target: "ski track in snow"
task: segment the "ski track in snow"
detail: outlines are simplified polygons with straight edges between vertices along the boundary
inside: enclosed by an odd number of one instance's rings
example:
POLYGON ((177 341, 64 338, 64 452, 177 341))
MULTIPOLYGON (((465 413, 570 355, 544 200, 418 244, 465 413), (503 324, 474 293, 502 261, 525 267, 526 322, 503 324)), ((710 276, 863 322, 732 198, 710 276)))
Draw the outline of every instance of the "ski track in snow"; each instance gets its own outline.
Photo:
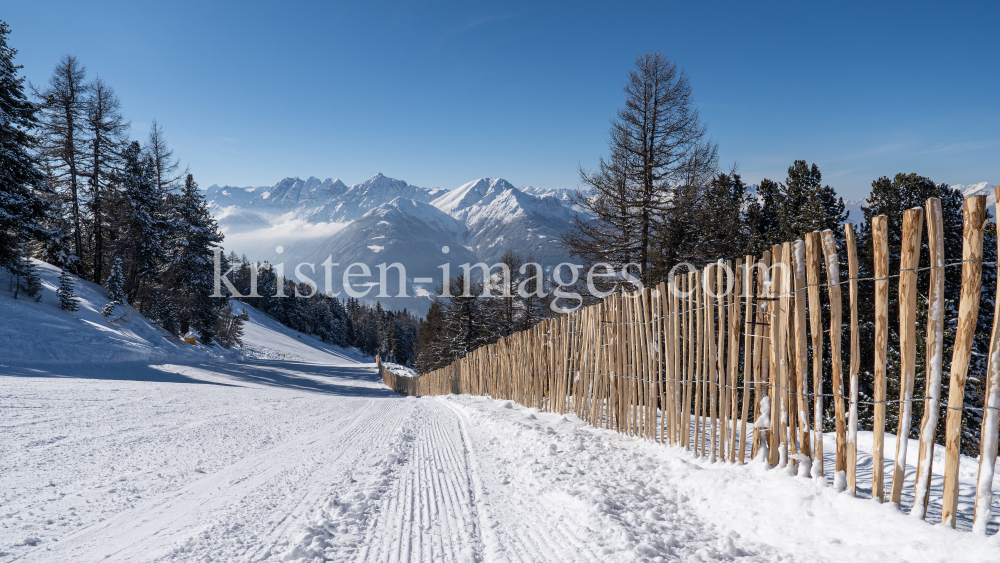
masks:
MULTIPOLYGON (((950 561, 960 552, 964 561, 996 561, 1000 535, 984 537, 918 521, 891 506, 860 499, 756 463, 741 466, 695 458, 691 453, 590 426, 576 417, 542 412, 505 401, 466 396, 404 398, 386 389, 365 359, 290 331, 250 308, 251 320, 245 332, 249 358, 242 362, 195 361, 190 353, 172 363, 0 363, 0 563, 12 561, 224 561, 499 562, 566 561, 950 561)), ((963 499, 969 498, 976 468, 963 457, 963 499)), ((932 481, 931 522, 939 518, 939 472, 932 481)), ((912 502, 912 460, 908 459, 905 506, 912 502)), ((870 449, 870 433, 859 433, 859 450, 870 449)), ((861 483, 872 467, 870 455, 860 465, 861 483)), ((832 473, 833 447, 828 445, 827 470, 832 473)))
MULTIPOLYGON (((225 385, 0 376, 4 433, 0 481, 4 485, 0 518, 0 561, 456 561, 767 561, 880 560, 943 561, 958 550, 970 561, 991 560, 1000 544, 995 536, 983 538, 916 521, 894 510, 753 464, 743 467, 701 460, 687 453, 587 425, 572 415, 559 415, 481 397, 404 398, 375 386, 373 367, 329 366, 328 382, 344 386, 339 393, 262 384, 263 378, 228 377, 215 366, 173 366, 174 372, 230 383, 225 385)), ((304 381, 317 378, 310 365, 289 362, 257 366, 267 373, 299 374, 304 381)))

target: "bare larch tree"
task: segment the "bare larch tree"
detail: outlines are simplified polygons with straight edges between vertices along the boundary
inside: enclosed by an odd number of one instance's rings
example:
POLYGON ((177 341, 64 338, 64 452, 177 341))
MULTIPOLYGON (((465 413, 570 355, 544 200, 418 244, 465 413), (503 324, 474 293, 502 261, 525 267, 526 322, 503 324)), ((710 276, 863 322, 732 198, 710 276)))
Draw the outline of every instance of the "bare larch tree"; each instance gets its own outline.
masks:
POLYGON ((581 183, 590 190, 579 194, 574 201, 594 214, 594 221, 579 218, 564 243, 572 254, 590 262, 607 262, 618 268, 632 261, 639 265, 641 282, 647 284, 662 278, 671 261, 655 255, 670 250, 655 248, 657 232, 666 227, 679 206, 689 205, 688 188, 699 188, 708 184, 718 167, 717 145, 706 138, 706 129, 695 106, 687 74, 659 51, 638 56, 624 87, 625 103, 611 123, 609 144, 610 158, 601 159, 596 171, 580 170, 581 183))
POLYGON ((86 149, 82 132, 86 106, 87 86, 85 82, 85 69, 74 56, 66 55, 59 61, 50 78, 48 86, 43 92, 33 88, 35 95, 42 99, 40 156, 50 174, 50 182, 64 200, 71 202, 69 220, 73 230, 72 237, 73 251, 83 265, 83 239, 80 203, 81 195, 80 182, 82 163, 86 149))

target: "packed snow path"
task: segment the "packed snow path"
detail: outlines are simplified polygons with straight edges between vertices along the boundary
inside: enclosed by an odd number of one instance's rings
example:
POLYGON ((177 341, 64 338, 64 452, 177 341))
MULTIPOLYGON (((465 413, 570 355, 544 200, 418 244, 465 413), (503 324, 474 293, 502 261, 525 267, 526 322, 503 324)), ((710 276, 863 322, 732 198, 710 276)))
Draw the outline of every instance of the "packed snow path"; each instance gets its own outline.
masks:
POLYGON ((146 361, 69 363, 13 362, 0 357, 0 561, 485 561, 949 561, 961 553, 963 561, 996 561, 1000 536, 982 537, 915 520, 895 510, 756 465, 741 467, 695 459, 689 453, 588 426, 580 420, 481 397, 403 398, 378 382, 374 366, 288 330, 251 309, 245 360, 179 358, 175 364, 146 361))
POLYGON ((678 451, 590 427, 577 420, 480 397, 402 398, 377 385, 370 366, 325 367, 286 361, 238 365, 172 366, 156 381, 140 370, 143 381, 128 380, 125 368, 111 379, 79 378, 66 373, 2 376, 3 454, 0 458, 0 547, 3 561, 493 561, 738 560, 742 561, 887 560, 947 560, 952 553, 967 553, 966 560, 993 560, 999 542, 912 521, 889 507, 862 502, 773 471, 703 462, 678 451))

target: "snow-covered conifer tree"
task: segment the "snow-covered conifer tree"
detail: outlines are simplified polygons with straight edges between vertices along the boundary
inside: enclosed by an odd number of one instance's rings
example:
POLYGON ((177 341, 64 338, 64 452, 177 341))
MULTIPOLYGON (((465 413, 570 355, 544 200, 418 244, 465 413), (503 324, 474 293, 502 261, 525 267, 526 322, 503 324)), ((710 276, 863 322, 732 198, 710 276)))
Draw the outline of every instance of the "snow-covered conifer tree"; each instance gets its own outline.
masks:
POLYGON ((27 253, 22 250, 13 263, 7 268, 11 274, 9 290, 13 292, 15 300, 22 289, 26 295, 40 302, 41 297, 42 285, 41 280, 36 268, 32 262, 27 256, 27 253))
MULTIPOLYGON (((213 251, 222 242, 223 238, 192 175, 188 173, 182 192, 174 200, 171 220, 172 234, 167 249, 167 260, 162 268, 163 284, 169 292, 181 319, 189 322, 199 333, 200 341, 211 344, 215 331, 219 312, 228 299, 210 297, 214 290, 214 268, 213 251)), ((228 270, 228 264, 224 264, 223 271, 228 270)))
POLYGON ((129 302, 144 312, 154 303, 142 303, 144 299, 155 286, 159 276, 159 268, 166 258, 163 244, 169 237, 170 226, 163 213, 163 198, 156 184, 152 164, 148 157, 144 157, 139 142, 132 142, 123 153, 124 167, 121 177, 129 221, 119 239, 118 253, 126 258, 123 262, 125 280, 125 294, 129 302))
POLYGON ((60 305, 61 309, 71 312, 75 312, 79 310, 78 300, 80 299, 76 297, 74 292, 75 284, 73 280, 73 276, 67 271, 62 269, 59 278, 59 288, 56 290, 60 300, 60 305))
POLYGON ((121 258, 116 258, 109 275, 105 281, 105 287, 108 291, 109 298, 110 302, 103 308, 101 312, 103 316, 108 317, 112 315, 116 306, 124 304, 125 300, 125 279, 122 268, 122 263, 121 258))
POLYGON ((170 299, 165 295, 160 295, 157 299, 156 304, 153 308, 153 312, 151 318, 162 328, 171 334, 176 335, 180 334, 180 325, 176 308, 170 299))
POLYGON ((30 240, 44 240, 50 234, 41 224, 47 218, 48 205, 38 194, 48 191, 43 174, 38 168, 36 161, 29 151, 35 145, 35 139, 28 132, 39 124, 36 117, 36 106, 26 99, 23 89, 24 78, 16 75, 21 66, 13 64, 13 58, 17 51, 7 44, 7 36, 10 32, 10 27, 0 20, 0 267, 10 271, 14 278, 30 280, 33 267, 25 257, 25 245, 30 240))

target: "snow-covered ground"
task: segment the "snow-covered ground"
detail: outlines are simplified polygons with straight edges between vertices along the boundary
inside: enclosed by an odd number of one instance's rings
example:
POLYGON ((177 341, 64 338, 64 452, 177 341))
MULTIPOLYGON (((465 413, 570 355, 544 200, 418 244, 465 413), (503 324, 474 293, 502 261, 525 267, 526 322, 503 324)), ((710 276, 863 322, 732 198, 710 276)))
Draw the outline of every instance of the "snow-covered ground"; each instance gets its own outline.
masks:
POLYGON ((34 261, 43 283, 41 298, 38 302, 22 294, 16 301, 6 290, 10 282, 6 270, 0 269, 0 363, 21 362, 32 364, 52 362, 68 362, 76 364, 131 361, 150 362, 155 360, 184 358, 192 360, 228 360, 234 357, 230 352, 217 348, 194 347, 178 339, 164 337, 165 332, 150 323, 129 305, 117 306, 112 317, 106 318, 99 313, 108 302, 106 290, 95 284, 75 278, 75 293, 79 299, 80 311, 71 314, 60 309, 57 293, 59 269, 44 262, 34 261))
MULTIPOLYGON (((287 329, 250 307, 243 359, 159 339, 155 328, 142 324, 107 334, 124 349, 150 343, 147 351, 115 362, 94 351, 76 361, 52 351, 61 341, 60 326, 77 323, 44 297, 41 305, 13 299, 0 291, 0 337, 28 333, 18 342, 32 351, 0 350, 0 561, 700 561, 997 561, 1000 543, 994 523, 987 538, 913 519, 893 507, 840 493, 778 470, 703 461, 683 451, 588 426, 575 417, 544 413, 507 402, 478 397, 403 398, 384 388, 369 360, 287 329), (50 328, 38 333, 26 316, 50 328)), ((860 434, 860 485, 870 482, 870 438, 860 434)), ((966 486, 975 478, 974 460, 962 459, 966 486)), ((83 354, 98 340, 83 340, 74 353, 83 354)), ((965 506, 960 524, 967 529, 971 506, 965 506)), ((932 500, 931 522, 941 513, 932 500)), ((912 495, 912 474, 904 490, 912 495)))

